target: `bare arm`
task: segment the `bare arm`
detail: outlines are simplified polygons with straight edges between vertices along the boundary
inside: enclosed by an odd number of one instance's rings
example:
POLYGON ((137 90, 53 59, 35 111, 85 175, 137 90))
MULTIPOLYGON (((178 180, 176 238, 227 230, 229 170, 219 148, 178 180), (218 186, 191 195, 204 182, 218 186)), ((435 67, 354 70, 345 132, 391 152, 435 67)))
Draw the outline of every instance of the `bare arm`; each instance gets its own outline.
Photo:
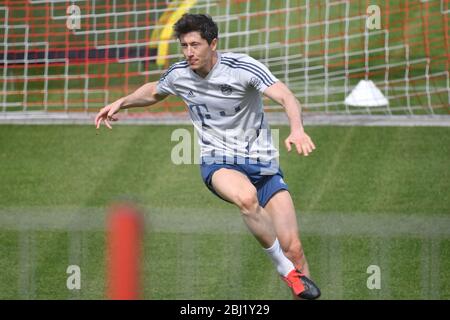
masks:
POLYGON ((305 132, 303 127, 303 123, 301 115, 301 106, 298 100, 284 83, 280 82, 277 82, 264 91, 264 95, 283 106, 289 119, 291 132, 285 140, 285 145, 288 151, 291 151, 291 144, 295 145, 298 153, 306 156, 314 150, 315 146, 312 140, 305 132))
POLYGON ((110 121, 117 121, 118 119, 114 115, 122 109, 132 108, 137 107, 143 107, 152 105, 162 100, 167 96, 158 94, 156 88, 158 82, 152 82, 144 85, 139 88, 134 92, 127 96, 121 98, 106 106, 100 110, 96 116, 95 120, 95 124, 97 129, 99 128, 102 121, 104 121, 106 126, 111 129, 110 121))

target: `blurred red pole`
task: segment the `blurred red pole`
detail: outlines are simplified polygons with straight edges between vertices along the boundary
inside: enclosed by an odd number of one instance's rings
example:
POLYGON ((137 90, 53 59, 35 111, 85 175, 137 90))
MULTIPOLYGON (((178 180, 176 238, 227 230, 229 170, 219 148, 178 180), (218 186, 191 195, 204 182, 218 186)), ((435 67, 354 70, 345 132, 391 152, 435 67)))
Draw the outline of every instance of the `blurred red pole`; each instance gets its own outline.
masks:
POLYGON ((113 205, 109 211, 108 222, 108 237, 107 244, 108 248, 107 261, 108 288, 107 297, 114 300, 133 300, 141 298, 140 274, 141 249, 143 234, 143 219, 140 213, 136 207, 127 203, 120 203, 113 205))

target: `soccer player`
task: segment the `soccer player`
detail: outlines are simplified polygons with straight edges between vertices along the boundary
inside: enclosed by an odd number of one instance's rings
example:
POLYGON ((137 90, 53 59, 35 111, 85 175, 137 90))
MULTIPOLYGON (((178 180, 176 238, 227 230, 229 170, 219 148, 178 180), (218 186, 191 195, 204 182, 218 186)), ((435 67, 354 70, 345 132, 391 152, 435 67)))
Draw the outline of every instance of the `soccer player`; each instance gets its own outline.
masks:
POLYGON ((201 150, 201 174, 205 184, 214 194, 238 207, 248 228, 271 258, 282 278, 292 290, 295 298, 306 299, 317 299, 320 295, 320 290, 310 279, 308 264, 299 237, 295 209, 281 170, 277 161, 277 154, 263 110, 262 94, 283 106, 290 122, 290 134, 285 140, 285 146, 290 152, 293 144, 298 154, 309 155, 316 147, 303 128, 299 102, 285 84, 275 78, 265 65, 245 54, 221 53, 217 52, 218 28, 210 16, 201 14, 186 14, 173 26, 176 36, 180 42, 185 61, 173 64, 157 82, 147 83, 128 96, 123 97, 101 109, 95 119, 96 129, 103 122, 111 129, 111 121, 117 121, 116 113, 125 108, 150 106, 170 95, 180 96, 186 104, 193 124, 198 133, 201 150))

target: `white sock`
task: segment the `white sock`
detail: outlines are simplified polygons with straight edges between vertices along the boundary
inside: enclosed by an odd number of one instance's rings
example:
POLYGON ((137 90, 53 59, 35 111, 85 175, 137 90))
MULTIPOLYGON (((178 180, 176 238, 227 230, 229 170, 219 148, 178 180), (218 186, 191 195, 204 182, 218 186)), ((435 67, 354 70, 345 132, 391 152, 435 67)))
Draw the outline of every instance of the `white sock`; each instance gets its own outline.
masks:
POLYGON ((274 244, 269 248, 263 248, 270 257, 273 262, 274 263, 279 274, 285 277, 289 274, 289 272, 296 268, 293 264, 284 254, 279 243, 278 239, 276 237, 274 244))

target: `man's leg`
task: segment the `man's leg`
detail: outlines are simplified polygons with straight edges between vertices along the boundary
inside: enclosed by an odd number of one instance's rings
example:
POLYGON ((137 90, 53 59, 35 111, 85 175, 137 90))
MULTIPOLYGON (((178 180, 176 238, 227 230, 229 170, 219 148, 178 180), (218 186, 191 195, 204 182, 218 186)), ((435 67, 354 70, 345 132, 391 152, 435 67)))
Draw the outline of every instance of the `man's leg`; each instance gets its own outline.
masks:
POLYGON ((218 170, 213 174, 212 181, 212 185, 214 189, 220 196, 236 205, 240 210, 244 220, 248 228, 264 248, 268 248, 272 246, 276 238, 274 229, 269 215, 259 204, 256 189, 246 176, 237 170, 223 168, 218 170))
MULTIPOLYGON (((223 198, 233 203, 238 206, 248 227, 255 237, 271 256, 277 266, 277 271, 281 271, 285 280, 292 289, 294 298, 311 299, 317 299, 320 295, 320 290, 303 274, 298 273, 294 268, 294 264, 285 256, 280 248, 275 248, 278 243, 276 233, 276 227, 285 232, 289 232, 292 236, 294 233, 294 229, 288 229, 286 225, 287 222, 295 223, 295 233, 297 232, 295 212, 292 208, 291 214, 286 216, 287 220, 276 217, 278 224, 273 224, 270 214, 263 208, 259 204, 256 189, 245 175, 235 170, 223 168, 214 173, 212 179, 212 185, 215 191, 223 198), (292 220, 292 211, 293 215, 294 220, 292 220)), ((280 234, 284 242, 288 252, 292 254, 294 261, 298 261, 298 267, 307 267, 303 254, 296 254, 294 250, 301 249, 301 247, 295 247, 295 238, 299 242, 297 233, 292 243, 288 241, 291 237, 280 234)), ((278 200, 271 202, 276 208, 275 213, 284 208, 283 206, 277 204, 278 200)), ((281 203, 286 204, 285 197, 277 197, 281 203)))
POLYGON ((272 197, 266 205, 264 209, 269 213, 275 230, 276 235, 280 243, 281 247, 287 258, 291 260, 295 266, 299 269, 308 277, 310 276, 308 265, 299 237, 295 210, 293 202, 289 192, 285 190, 281 190, 272 197))
POLYGON ((281 190, 274 195, 265 206, 266 210, 271 216, 275 231, 281 247, 284 253, 289 259, 300 273, 295 270, 291 271, 284 279, 292 289, 294 299, 317 299, 321 295, 320 290, 310 279, 310 275, 308 266, 299 237, 298 232, 297 221, 294 206, 289 192, 285 190, 281 190))

